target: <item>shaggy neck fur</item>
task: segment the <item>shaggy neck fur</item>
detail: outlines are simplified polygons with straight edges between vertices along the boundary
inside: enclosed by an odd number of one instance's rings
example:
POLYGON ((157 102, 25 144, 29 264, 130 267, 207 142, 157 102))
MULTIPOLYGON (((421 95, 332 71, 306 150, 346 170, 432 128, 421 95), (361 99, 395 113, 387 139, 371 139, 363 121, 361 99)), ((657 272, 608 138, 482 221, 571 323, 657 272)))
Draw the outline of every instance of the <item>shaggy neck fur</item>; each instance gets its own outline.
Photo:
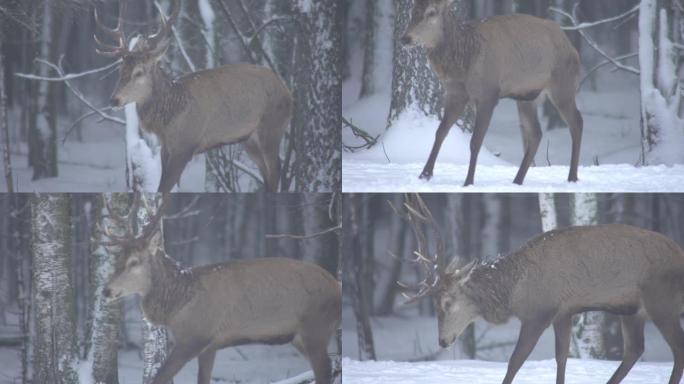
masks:
POLYGON ((476 29, 477 22, 463 22, 450 12, 443 14, 443 37, 439 43, 433 48, 428 51, 428 56, 433 67, 441 79, 446 79, 450 77, 464 77, 470 69, 472 63, 480 51, 480 36, 476 29))
POLYGON ((184 107, 187 102, 187 96, 183 88, 166 73, 162 70, 160 66, 156 65, 150 74, 153 88, 150 96, 146 102, 138 105, 137 110, 141 120, 143 129, 148 132, 154 133, 160 135, 164 129, 184 107))
POLYGON ((511 303, 511 295, 517 283, 522 277, 524 272, 519 259, 518 255, 511 255, 501 258, 491 263, 477 265, 471 270, 463 288, 464 293, 477 305, 483 318, 489 322, 496 324, 500 324, 506 322, 512 314, 511 303))
POLYGON ((163 251, 159 251, 151 260, 152 266, 151 287, 148 293, 143 297, 142 304, 142 309, 146 319, 156 325, 167 325, 173 317, 190 299, 193 293, 193 289, 189 273, 184 273, 182 268, 172 259, 166 255, 163 251))

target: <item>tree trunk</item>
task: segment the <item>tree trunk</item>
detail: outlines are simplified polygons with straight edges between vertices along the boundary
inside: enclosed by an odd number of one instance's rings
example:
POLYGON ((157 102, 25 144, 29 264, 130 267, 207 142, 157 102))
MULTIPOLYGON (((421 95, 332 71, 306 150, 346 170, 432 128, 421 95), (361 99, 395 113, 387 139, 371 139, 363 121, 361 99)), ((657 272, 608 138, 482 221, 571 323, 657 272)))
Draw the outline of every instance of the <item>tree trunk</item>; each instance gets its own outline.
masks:
POLYGON ((672 164, 684 162, 684 154, 681 150, 684 145, 684 133, 681 128, 684 124, 679 115, 681 92, 676 92, 681 83, 678 77, 678 61, 677 52, 673 45, 675 30, 672 25, 674 7, 666 7, 657 0, 641 0, 639 15, 639 51, 641 100, 643 161, 647 164, 672 164))
POLYGON ((7 187, 7 192, 10 193, 14 192, 12 172, 10 146, 10 134, 7 111, 7 97, 5 89, 4 66, 3 36, 3 32, 0 31, 0 130, 2 133, 4 146, 3 150, 4 172, 5 180, 7 187))
MULTIPOLYGON (((592 311, 582 313, 573 317, 572 340, 570 350, 571 356, 580 358, 605 359, 606 355, 602 332, 602 325, 604 322, 604 314, 601 312, 592 311)), ((573 225, 597 225, 598 209, 596 194, 574 194, 571 199, 572 207, 571 211, 572 215, 571 221, 573 225)))
MULTIPOLYGON (((102 294, 102 290, 111 274, 115 269, 117 263, 121 263, 123 259, 122 250, 113 250, 100 244, 107 237, 99 228, 94 233, 91 269, 91 288, 93 292, 94 301, 91 347, 91 354, 88 359, 92 364, 92 378, 96 383, 111 384, 118 384, 118 358, 117 360, 119 327, 123 315, 121 302, 108 303, 102 294)), ((96 205, 96 220, 101 228, 108 228, 112 233, 120 235, 126 231, 121 224, 107 218, 109 213, 102 203, 96 205)), ((117 214, 124 216, 128 209, 128 194, 109 194, 102 196, 117 214)))
MULTIPOLYGON (((143 327, 143 361, 144 365, 143 376, 143 384, 150 384, 164 360, 165 361, 170 350, 170 341, 168 333, 164 328, 155 326, 145 319, 143 327)), ((159 194, 147 194, 147 199, 151 210, 139 209, 137 216, 138 225, 141 229, 147 223, 150 218, 148 215, 153 215, 159 207, 159 203, 155 198, 159 194)), ((159 230, 163 236, 157 237, 161 243, 157 244, 149 244, 152 246, 164 249, 163 232, 163 220, 159 221, 159 230)))
POLYGON ((345 196, 345 209, 344 232, 346 240, 344 241, 345 251, 344 256, 348 263, 349 277, 354 290, 352 294, 352 303, 356 321, 356 325, 359 356, 359 360, 375 360, 376 356, 375 351, 369 312, 367 303, 369 298, 362 279, 364 262, 358 222, 359 206, 358 195, 351 194, 345 196))
POLYGON ((34 264, 33 275, 34 284, 35 322, 34 367, 33 382, 38 384, 51 383, 78 384, 78 352, 75 334, 75 312, 74 293, 70 274, 71 256, 71 238, 70 205, 69 196, 64 194, 45 194, 32 197, 31 203, 32 217, 32 247, 34 264))
POLYGON ((297 155, 294 166, 295 176, 295 190, 302 192, 323 192, 341 190, 341 137, 339 133, 341 128, 341 74, 342 52, 340 44, 341 34, 341 16, 342 8, 339 0, 320 0, 313 2, 300 2, 299 7, 296 56, 297 70, 296 74, 294 131, 295 149, 297 155))
POLYGON ((416 110, 427 116, 439 116, 441 109, 441 103, 443 90, 438 80, 430 66, 425 51, 420 48, 412 48, 404 47, 400 41, 407 28, 411 18, 411 11, 415 0, 395 0, 394 53, 394 58, 392 86, 392 96, 388 124, 388 130, 404 111, 416 110))
POLYGON ((555 198, 554 193, 541 193, 539 196, 539 200, 540 212, 542 223, 542 228, 545 233, 549 231, 557 228, 558 224, 556 215, 555 198))

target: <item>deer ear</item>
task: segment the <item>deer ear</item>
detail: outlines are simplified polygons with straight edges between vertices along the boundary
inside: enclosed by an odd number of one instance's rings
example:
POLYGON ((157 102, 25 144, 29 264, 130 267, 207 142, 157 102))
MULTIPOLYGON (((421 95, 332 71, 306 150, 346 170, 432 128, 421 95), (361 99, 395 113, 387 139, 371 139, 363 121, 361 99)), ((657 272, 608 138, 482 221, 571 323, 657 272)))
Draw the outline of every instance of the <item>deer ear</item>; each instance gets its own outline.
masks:
POLYGON ((465 264, 459 257, 455 257, 449 265, 446 270, 446 272, 450 277, 459 279, 468 275, 468 274, 477 263, 478 262, 474 260, 469 262, 465 264))
POLYGON ((154 58, 155 62, 159 60, 163 57, 167 50, 170 44, 170 39, 166 38, 162 40, 154 47, 153 47, 149 53, 150 56, 154 58))

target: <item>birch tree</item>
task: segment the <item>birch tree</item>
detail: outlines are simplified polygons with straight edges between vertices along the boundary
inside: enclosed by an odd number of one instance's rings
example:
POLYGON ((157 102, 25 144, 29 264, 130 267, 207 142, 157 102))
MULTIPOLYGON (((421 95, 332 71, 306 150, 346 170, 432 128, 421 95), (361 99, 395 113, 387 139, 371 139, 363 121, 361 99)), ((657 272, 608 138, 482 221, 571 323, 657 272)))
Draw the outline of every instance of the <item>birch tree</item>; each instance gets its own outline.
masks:
POLYGON ((76 313, 71 275, 71 246, 70 196, 64 194, 45 194, 31 197, 33 270, 35 314, 35 333, 33 353, 33 382, 39 384, 50 383, 78 384, 78 351, 75 332, 75 321, 76 313))
MULTIPOLYGON (((170 350, 170 340, 167 331, 162 327, 156 326, 145 320, 143 326, 143 361, 144 365, 143 376, 143 384, 150 384, 164 361, 165 361, 170 350)), ((144 207, 146 206, 150 209, 140 209, 137 214, 138 227, 141 228, 150 221, 150 215, 154 215, 160 204, 154 197, 162 195, 152 194, 148 194, 147 197, 143 196, 147 203, 140 204, 144 207)), ((163 239, 163 220, 159 220, 159 230, 162 236, 153 236, 150 241, 158 240, 160 243, 150 245, 162 249, 164 248, 163 239)))
POLYGON ((297 44, 295 57, 296 67, 295 95, 294 138, 297 157, 294 166, 296 190, 300 192, 315 192, 338 191, 341 187, 341 115, 342 111, 341 94, 342 57, 341 38, 342 28, 341 17, 342 7, 339 0, 299 1, 297 44))
POLYGON ((540 212, 542 223, 542 228, 545 233, 551 230, 556 229, 558 225, 557 222, 555 202, 555 198, 553 193, 540 193, 539 196, 539 200, 540 212))
POLYGON ((684 85, 678 75, 681 57, 676 50, 674 43, 676 36, 683 34, 681 25, 674 25, 674 2, 651 0, 641 0, 639 12, 639 51, 642 125, 642 143, 645 162, 649 164, 671 164, 684 162, 684 152, 680 149, 684 148, 684 116, 680 115, 682 99, 682 89, 684 85))
MULTIPOLYGON (((122 311, 121 302, 109 303, 102 294, 102 290, 115 268, 116 262, 122 260, 121 249, 111 249, 102 245, 102 242, 107 240, 106 235, 99 228, 94 232, 93 242, 94 250, 92 254, 91 273, 91 287, 94 298, 92 320, 91 350, 87 360, 91 367, 91 377, 94 382, 100 384, 118 384, 118 344, 119 328, 122 317, 122 311)), ((97 208, 99 212, 97 220, 100 228, 109 228, 110 232, 120 236, 125 232, 120 223, 109 219, 109 212, 105 204, 100 204, 97 208)), ((117 214, 123 216, 127 212, 129 197, 125 194, 108 194, 101 196, 117 214)))
MULTIPOLYGON (((573 317, 572 338, 570 352, 571 356, 580 358, 605 359, 606 353, 603 341, 602 330, 605 315, 601 312, 591 311, 579 314, 573 317)), ((571 201, 572 205, 571 210, 571 221, 573 225, 596 225, 598 222, 598 207, 596 194, 583 193, 572 195, 571 201)))

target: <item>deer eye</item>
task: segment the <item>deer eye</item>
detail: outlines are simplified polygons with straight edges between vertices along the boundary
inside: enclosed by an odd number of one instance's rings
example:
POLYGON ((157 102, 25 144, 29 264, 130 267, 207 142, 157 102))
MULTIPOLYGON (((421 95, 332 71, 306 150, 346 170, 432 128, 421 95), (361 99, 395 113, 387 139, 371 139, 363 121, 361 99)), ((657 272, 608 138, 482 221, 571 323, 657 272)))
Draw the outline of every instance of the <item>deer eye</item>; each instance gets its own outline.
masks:
POLYGON ((141 69, 137 69, 133 71, 132 77, 135 78, 140 78, 138 77, 142 76, 143 72, 141 69))
POLYGON ((447 311, 451 308, 451 304, 453 304, 449 301, 445 301, 443 305, 445 310, 447 311))
POLYGON ((432 18, 437 15, 437 14, 436 10, 432 9, 431 9, 427 11, 425 15, 426 18, 432 18))
POLYGON ((132 268, 138 266, 140 264, 139 260, 135 259, 133 260, 132 260, 127 264, 128 268, 132 268))

